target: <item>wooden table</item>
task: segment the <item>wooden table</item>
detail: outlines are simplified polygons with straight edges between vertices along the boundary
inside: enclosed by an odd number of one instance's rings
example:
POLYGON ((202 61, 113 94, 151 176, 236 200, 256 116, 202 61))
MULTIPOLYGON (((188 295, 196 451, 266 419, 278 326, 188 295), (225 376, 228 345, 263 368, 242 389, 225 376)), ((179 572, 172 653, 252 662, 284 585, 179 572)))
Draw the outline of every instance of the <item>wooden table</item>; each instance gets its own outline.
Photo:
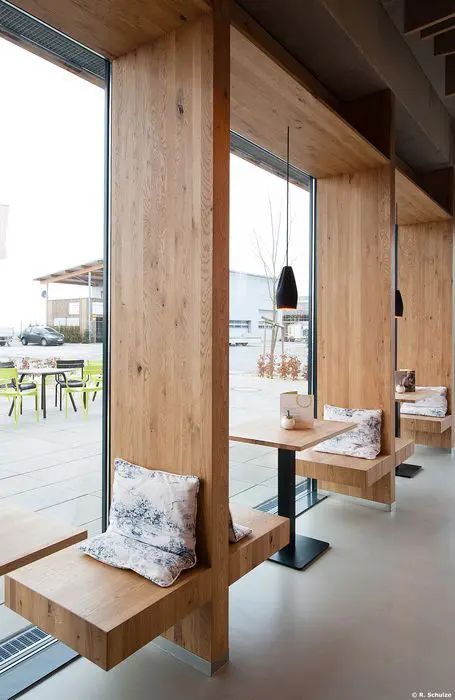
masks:
POLYGON ((294 569, 303 569, 323 553, 329 547, 329 543, 305 536, 296 535, 295 528, 296 515, 295 496, 295 476, 296 472, 295 461, 296 452, 310 448, 328 439, 347 432, 355 427, 355 423, 315 420, 313 428, 304 430, 285 430, 279 427, 279 416, 265 416, 260 419, 243 423, 232 427, 230 431, 229 440, 271 447, 278 449, 278 514, 290 519, 290 544, 272 556, 271 560, 294 569))
MULTIPOLYGON (((430 398, 437 395, 436 392, 417 390, 413 392, 395 393, 396 411, 395 415, 396 425, 395 435, 399 438, 401 434, 401 417, 400 402, 410 402, 414 403, 425 398, 430 398)), ((395 472, 397 476, 405 478, 412 478, 422 469, 421 465, 402 463, 397 466, 395 472)))
POLYGON ((64 373, 64 370, 56 368, 51 367, 39 368, 34 368, 32 367, 28 369, 22 369, 19 371, 20 377, 20 382, 24 381, 23 380, 24 376, 42 376, 41 391, 41 407, 43 414, 43 418, 46 419, 47 412, 46 409, 46 376, 53 376, 64 373))
MULTIPOLYGON (((87 535, 86 529, 70 526, 39 513, 3 504, 0 509, 0 576, 1 576, 55 552, 86 539, 87 535)), ((72 572, 68 572, 69 577, 72 572)))

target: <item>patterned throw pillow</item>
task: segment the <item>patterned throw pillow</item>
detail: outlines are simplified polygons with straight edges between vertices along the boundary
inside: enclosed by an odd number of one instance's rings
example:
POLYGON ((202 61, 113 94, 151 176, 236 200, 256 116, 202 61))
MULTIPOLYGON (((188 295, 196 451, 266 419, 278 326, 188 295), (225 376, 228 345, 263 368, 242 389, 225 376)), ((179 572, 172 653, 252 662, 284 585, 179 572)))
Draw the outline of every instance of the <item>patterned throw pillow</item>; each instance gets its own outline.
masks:
POLYGON ((434 417, 444 417, 447 413, 448 404, 447 403, 447 388, 442 386, 431 387, 431 386, 424 387, 416 386, 416 390, 434 392, 434 396, 422 399, 416 402, 403 402, 401 406, 401 413, 404 414, 420 415, 434 417))
POLYGON ((345 433, 321 443, 314 447, 314 451, 352 456, 368 459, 375 459, 381 450, 381 429, 382 411, 370 409, 350 409, 326 405, 324 405, 324 419, 336 421, 357 423, 356 427, 345 433))
POLYGON ((79 546, 82 551, 98 560, 119 568, 130 569, 147 578, 160 586, 170 586, 183 570, 191 568, 196 564, 195 538, 197 503, 199 481, 197 477, 169 473, 144 468, 116 458, 112 501, 109 525, 106 532, 87 540, 79 546))
POLYGON ((252 533, 251 529, 233 522, 231 511, 229 510, 229 543, 235 543, 248 536, 252 533))

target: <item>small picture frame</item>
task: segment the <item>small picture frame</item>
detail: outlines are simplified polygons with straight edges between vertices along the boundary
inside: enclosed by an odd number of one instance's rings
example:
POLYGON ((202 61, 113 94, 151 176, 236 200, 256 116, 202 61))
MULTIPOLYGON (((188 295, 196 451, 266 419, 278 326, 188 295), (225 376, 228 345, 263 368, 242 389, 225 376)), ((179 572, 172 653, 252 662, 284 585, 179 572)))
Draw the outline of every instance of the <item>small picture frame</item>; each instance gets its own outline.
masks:
POLYGON ((415 370, 411 369, 401 369, 395 371, 395 387, 399 386, 404 388, 404 392, 415 392, 416 380, 415 374, 415 370))

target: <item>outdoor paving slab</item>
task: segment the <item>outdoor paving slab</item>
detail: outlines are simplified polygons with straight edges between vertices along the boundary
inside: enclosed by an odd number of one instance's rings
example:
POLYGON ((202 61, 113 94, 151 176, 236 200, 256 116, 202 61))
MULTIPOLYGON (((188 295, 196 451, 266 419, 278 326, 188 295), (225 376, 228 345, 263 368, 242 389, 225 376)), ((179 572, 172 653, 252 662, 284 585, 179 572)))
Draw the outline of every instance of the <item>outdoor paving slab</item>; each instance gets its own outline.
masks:
POLYGON ((229 471, 230 475, 233 479, 247 483, 251 486, 261 483, 269 479, 273 476, 273 471, 269 469, 260 466, 254 465, 248 462, 244 463, 232 463, 231 461, 229 471))
POLYGON ((237 462, 245 461, 260 457, 263 455, 268 455, 273 448, 237 442, 229 449, 229 458, 237 462))
POLYGON ((50 485, 45 486, 4 498, 0 502, 0 508, 2 503, 5 503, 36 511, 55 505, 74 498, 74 492, 61 486, 50 485))
POLYGON ((277 450, 272 451, 274 452, 266 455, 262 455, 254 458, 250 460, 248 460, 248 464, 255 465, 263 467, 270 469, 277 469, 278 457, 277 450))
POLYGON ((61 483, 74 478, 93 473, 98 473, 101 475, 102 464, 101 455, 97 455, 63 463, 43 469, 36 470, 32 472, 34 478, 43 484, 61 483))
POLYGON ((91 495, 87 495, 66 501, 45 509, 43 513, 72 525, 76 526, 80 526, 97 519, 101 517, 102 502, 98 497, 91 495))
POLYGON ((39 481, 27 475, 14 475, 0 480, 0 499, 17 494, 35 489, 41 485, 39 481))
POLYGON ((78 496, 93 494, 94 491, 100 488, 102 484, 101 465, 100 463, 100 468, 98 472, 94 472, 69 479, 64 482, 64 486, 74 492, 78 496))
POLYGON ((230 498, 250 488, 251 488, 251 484, 241 481, 239 481, 230 477, 229 482, 229 496, 230 498))
POLYGON ((275 496, 276 496, 276 489, 264 486, 261 484, 246 490, 238 494, 231 498, 232 502, 251 507, 254 507, 275 496))

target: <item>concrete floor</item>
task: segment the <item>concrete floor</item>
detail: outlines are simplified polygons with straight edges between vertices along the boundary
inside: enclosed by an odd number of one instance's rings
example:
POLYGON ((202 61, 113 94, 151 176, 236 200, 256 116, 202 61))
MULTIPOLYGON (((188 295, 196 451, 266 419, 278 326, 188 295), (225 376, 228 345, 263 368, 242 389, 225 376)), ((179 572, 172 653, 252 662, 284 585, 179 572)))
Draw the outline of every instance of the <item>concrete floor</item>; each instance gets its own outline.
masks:
POLYGON ((455 551, 453 535, 455 523, 455 461, 447 452, 418 447, 416 456, 425 469, 413 480, 397 479, 397 512, 390 514, 333 495, 298 519, 298 532, 329 540, 333 547, 305 572, 298 572, 267 562, 230 588, 230 663, 210 680, 150 644, 107 674, 82 658, 23 695, 29 700, 78 700, 85 697, 100 700, 142 700, 146 698, 200 700, 277 700, 403 700, 414 697, 427 697, 427 692, 455 694, 455 666, 452 659, 455 642, 455 551))

